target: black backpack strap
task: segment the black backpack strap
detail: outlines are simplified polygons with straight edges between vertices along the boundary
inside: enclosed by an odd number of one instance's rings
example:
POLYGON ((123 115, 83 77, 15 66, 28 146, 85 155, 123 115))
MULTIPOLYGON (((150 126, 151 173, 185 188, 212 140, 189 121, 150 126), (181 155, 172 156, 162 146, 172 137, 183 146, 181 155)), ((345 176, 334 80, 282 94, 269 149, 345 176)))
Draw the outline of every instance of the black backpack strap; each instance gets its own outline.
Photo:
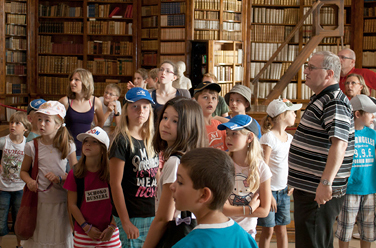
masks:
MULTIPOLYGON (((84 196, 85 187, 84 184, 84 177, 80 178, 78 178, 74 175, 75 180, 77 187, 77 205, 80 210, 80 206, 81 207, 84 196)), ((75 165, 74 168, 75 170, 75 165)))

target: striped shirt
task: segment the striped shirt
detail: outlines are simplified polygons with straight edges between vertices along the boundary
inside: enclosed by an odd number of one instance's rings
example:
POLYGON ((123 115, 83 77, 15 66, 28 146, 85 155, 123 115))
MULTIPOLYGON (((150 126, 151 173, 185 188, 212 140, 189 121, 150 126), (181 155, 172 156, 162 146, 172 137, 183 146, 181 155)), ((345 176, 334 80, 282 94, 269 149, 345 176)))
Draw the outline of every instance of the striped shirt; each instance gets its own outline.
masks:
POLYGON ((347 183, 351 170, 354 151, 354 120, 350 103, 345 94, 339 89, 339 85, 335 84, 327 87, 317 95, 313 95, 302 117, 291 144, 289 155, 289 170, 288 183, 290 186, 303 191, 315 194, 327 161, 329 149, 331 145, 330 138, 334 137, 347 142, 348 144, 342 164, 332 184, 333 196, 338 197, 344 195, 346 191, 347 183))

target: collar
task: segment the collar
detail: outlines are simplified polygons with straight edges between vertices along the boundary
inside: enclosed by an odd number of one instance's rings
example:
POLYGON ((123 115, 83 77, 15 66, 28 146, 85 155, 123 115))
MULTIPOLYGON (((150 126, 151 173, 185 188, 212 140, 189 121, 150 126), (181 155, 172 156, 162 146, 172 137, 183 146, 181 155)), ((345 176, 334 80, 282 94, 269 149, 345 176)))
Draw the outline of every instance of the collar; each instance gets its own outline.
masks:
POLYGON ((316 99, 328 93, 329 92, 331 92, 339 89, 339 84, 337 83, 332 85, 331 85, 322 90, 318 95, 316 95, 314 94, 311 98, 311 100, 316 99))

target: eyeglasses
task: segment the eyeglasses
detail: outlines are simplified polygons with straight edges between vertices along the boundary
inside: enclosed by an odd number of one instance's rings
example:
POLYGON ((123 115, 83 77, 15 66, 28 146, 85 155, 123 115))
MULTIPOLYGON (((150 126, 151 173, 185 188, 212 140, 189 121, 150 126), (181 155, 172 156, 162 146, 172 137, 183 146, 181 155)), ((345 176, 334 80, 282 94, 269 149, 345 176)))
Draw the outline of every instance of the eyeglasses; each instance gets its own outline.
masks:
POLYGON ((338 55, 339 58, 343 60, 344 59, 349 59, 353 60, 353 58, 347 57, 342 55, 338 55))
POLYGON ((163 72, 162 73, 164 72, 174 74, 174 72, 173 72, 168 69, 163 68, 159 68, 159 72, 163 72))
POLYGON ((108 95, 111 97, 117 96, 117 95, 106 91, 106 92, 103 94, 108 95))
POLYGON ((304 64, 304 69, 308 69, 310 71, 314 70, 319 69, 329 70, 329 68, 322 68, 316 67, 310 64, 304 64))
POLYGON ((350 85, 350 83, 353 87, 354 86, 361 83, 353 81, 351 82, 345 82, 345 85, 350 85))

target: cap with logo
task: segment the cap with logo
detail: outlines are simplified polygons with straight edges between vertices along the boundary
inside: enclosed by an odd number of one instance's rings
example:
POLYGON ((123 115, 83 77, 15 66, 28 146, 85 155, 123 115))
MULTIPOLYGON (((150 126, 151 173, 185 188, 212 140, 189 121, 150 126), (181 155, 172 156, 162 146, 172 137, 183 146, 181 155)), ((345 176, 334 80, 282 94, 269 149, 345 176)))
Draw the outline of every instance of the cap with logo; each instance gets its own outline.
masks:
POLYGON ((77 135, 77 139, 82 142, 88 137, 92 137, 96 139, 100 142, 105 145, 108 150, 110 141, 108 136, 106 132, 101 128, 97 126, 90 130, 84 133, 79 134, 77 135))
POLYGON ((29 115, 32 110, 37 111, 42 104, 46 102, 44 99, 36 99, 32 101, 31 101, 28 106, 27 109, 27 114, 29 115))
POLYGON ((127 102, 134 102, 145 99, 146 101, 147 99, 150 103, 155 104, 149 92, 146 90, 142 88, 138 87, 135 87, 131 89, 126 93, 124 101, 127 102))
POLYGON ((259 135, 259 130, 255 120, 251 117, 247 115, 237 115, 235 116, 229 120, 229 122, 218 125, 218 130, 224 130, 227 128, 229 128, 231 130, 236 131, 244 129, 246 129, 252 132, 258 137, 259 135))
POLYGON ((375 113, 376 111, 376 104, 371 99, 371 98, 366 95, 362 94, 361 94, 353 97, 350 101, 351 104, 353 108, 353 111, 362 110, 369 113, 375 113))
POLYGON ((205 89, 211 89, 218 92, 218 94, 221 90, 221 88, 219 84, 208 81, 204 81, 206 82, 202 82, 195 88, 194 93, 195 94, 199 92, 204 90, 205 89))
POLYGON ((37 109, 36 113, 42 113, 48 115, 57 115, 61 117, 63 119, 65 118, 66 112, 65 106, 61 103, 57 101, 48 101, 39 106, 38 111, 37 109))
POLYGON ((285 112, 289 110, 294 111, 296 111, 302 108, 302 104, 294 104, 290 101, 286 99, 274 99, 268 106, 266 111, 269 116, 273 118, 279 115, 280 114, 285 112))

